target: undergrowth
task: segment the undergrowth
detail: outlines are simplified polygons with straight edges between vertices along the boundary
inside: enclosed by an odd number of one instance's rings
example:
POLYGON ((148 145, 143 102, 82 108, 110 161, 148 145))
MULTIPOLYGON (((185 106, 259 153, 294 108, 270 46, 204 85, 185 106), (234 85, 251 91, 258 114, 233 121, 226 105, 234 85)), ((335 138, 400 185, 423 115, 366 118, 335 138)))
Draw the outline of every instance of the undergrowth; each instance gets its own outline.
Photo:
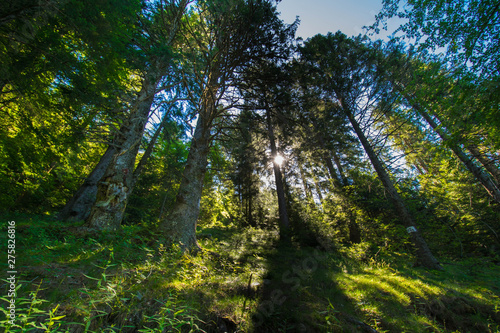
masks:
MULTIPOLYGON (((117 233, 94 233, 78 226, 69 227, 48 217, 18 215, 8 219, 16 219, 17 262, 18 272, 15 326, 8 326, 6 307, 2 305, 0 323, 6 332, 299 332, 457 332, 500 332, 499 266, 483 257, 443 263, 444 271, 428 271, 411 265, 411 261, 406 254, 388 252, 365 243, 354 246, 336 246, 328 251, 296 242, 280 243, 276 231, 250 228, 199 228, 198 238, 203 250, 195 255, 182 253, 178 247, 167 247, 153 225, 125 226, 117 233)), ((5 245, 6 226, 2 225, 0 240, 5 245)), ((1 292, 6 295, 7 283, 4 279, 1 292)), ((6 260, 2 259, 2 270, 6 271, 6 260)), ((1 303, 9 300, 3 296, 1 303)))

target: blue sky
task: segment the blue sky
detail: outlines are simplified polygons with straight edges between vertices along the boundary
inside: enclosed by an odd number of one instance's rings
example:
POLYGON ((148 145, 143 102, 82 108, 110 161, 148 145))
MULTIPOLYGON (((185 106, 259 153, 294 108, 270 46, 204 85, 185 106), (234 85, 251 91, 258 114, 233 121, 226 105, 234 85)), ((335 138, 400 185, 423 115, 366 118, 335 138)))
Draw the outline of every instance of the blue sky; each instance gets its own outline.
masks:
POLYGON ((362 26, 368 26, 374 23, 376 15, 382 7, 382 0, 282 0, 278 5, 278 12, 281 12, 281 18, 287 23, 292 23, 298 15, 301 21, 297 32, 297 36, 306 39, 319 33, 325 34, 330 31, 333 32, 340 30, 348 36, 355 36, 364 32, 362 26))

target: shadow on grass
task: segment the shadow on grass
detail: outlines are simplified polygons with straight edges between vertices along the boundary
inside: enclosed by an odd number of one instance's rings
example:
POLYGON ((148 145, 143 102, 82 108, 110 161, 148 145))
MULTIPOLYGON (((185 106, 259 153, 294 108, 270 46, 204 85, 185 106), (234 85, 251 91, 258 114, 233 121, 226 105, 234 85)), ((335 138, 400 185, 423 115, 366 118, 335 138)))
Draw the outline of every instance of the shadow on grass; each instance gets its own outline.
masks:
POLYGON ((375 332, 377 331, 351 314, 357 310, 338 285, 335 278, 340 269, 330 259, 335 253, 328 253, 319 248, 301 246, 287 242, 278 242, 273 252, 269 255, 267 264, 268 272, 264 279, 262 294, 260 302, 253 314, 252 331, 257 332, 375 332))
MULTIPOLYGON (((76 229, 52 220, 19 220, 17 256, 21 278, 35 285, 44 280, 39 297, 48 300, 47 307, 51 309, 57 304, 62 304, 57 315, 66 315, 65 320, 89 325, 89 331, 110 332, 117 328, 124 332, 136 332, 142 328, 146 332, 161 332, 160 328, 177 326, 187 331, 197 325, 206 332, 383 332, 456 332, 492 332, 499 327, 498 280, 499 268, 477 263, 472 271, 466 262, 446 266, 445 272, 431 272, 410 267, 405 259, 373 260, 367 252, 360 256, 355 247, 328 252, 314 247, 277 241, 277 232, 272 230, 206 228, 199 231, 199 241, 205 250, 193 256, 165 248, 152 228, 142 226, 126 227, 115 233, 80 233, 76 229)), ((26 297, 31 288, 26 285, 19 292, 26 297)))
POLYGON ((466 266, 465 262, 453 267, 447 267, 444 272, 426 270, 422 268, 414 268, 403 258, 390 263, 382 261, 357 262, 344 253, 326 252, 316 248, 287 243, 277 243, 275 249, 267 257, 268 272, 264 277, 263 286, 258 304, 252 310, 251 332, 415 332, 496 332, 500 327, 500 317, 497 282, 493 276, 500 274, 500 267, 486 265, 473 276, 463 273, 459 266, 466 266))
POLYGON ((489 265, 485 262, 484 267, 477 267, 474 273, 467 272, 469 266, 465 261, 459 264, 444 265, 444 271, 428 271, 421 269, 410 269, 404 270, 397 275, 383 275, 372 276, 372 279, 377 280, 391 288, 393 292, 405 295, 407 299, 403 303, 407 311, 415 315, 431 319, 446 331, 459 332, 497 332, 500 327, 500 312, 498 308, 498 300, 500 268, 498 265, 489 265))

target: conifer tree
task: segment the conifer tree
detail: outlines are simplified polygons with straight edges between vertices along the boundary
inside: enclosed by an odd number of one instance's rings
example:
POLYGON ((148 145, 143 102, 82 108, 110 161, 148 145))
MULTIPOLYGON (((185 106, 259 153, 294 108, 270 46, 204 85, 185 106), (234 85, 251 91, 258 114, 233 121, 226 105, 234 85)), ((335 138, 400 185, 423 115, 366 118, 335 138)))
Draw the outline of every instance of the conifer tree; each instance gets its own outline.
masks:
POLYGON ((278 18, 275 6, 271 1, 258 1, 232 0, 222 3, 210 0, 197 2, 196 19, 190 22, 188 39, 192 49, 186 53, 194 65, 192 73, 185 73, 186 80, 193 84, 193 93, 190 101, 197 116, 197 120, 182 181, 179 190, 176 203, 172 213, 161 222, 161 228, 166 238, 181 245, 185 249, 198 247, 195 234, 197 221, 199 214, 204 175, 207 167, 207 158, 212 141, 217 135, 215 124, 227 114, 237 101, 231 97, 231 88, 236 86, 243 70, 255 62, 279 56, 278 52, 290 38, 290 31, 278 18))
POLYGON ((177 86, 174 61, 173 60, 173 49, 178 38, 183 18, 188 4, 188 0, 180 0, 167 3, 162 2, 150 4, 153 8, 150 13, 146 13, 143 22, 143 33, 145 37, 140 45, 143 49, 146 57, 139 77, 140 83, 140 89, 130 106, 128 113, 119 130, 114 136, 112 144, 116 147, 112 159, 98 184, 96 200, 86 221, 90 227, 101 229, 115 229, 120 226, 128 200, 138 176, 135 167, 136 159, 147 122, 150 115, 155 96, 159 91, 172 90, 177 86))
POLYGON ((374 72, 374 60, 373 53, 368 50, 359 39, 351 40, 340 32, 324 36, 318 35, 308 41, 302 51, 305 61, 308 61, 321 70, 315 72, 317 79, 322 80, 321 89, 333 99, 349 120, 355 132, 387 192, 400 218, 401 223, 406 227, 416 251, 417 262, 426 267, 434 269, 441 269, 439 263, 433 255, 417 227, 409 211, 402 198, 395 188, 389 175, 365 134, 360 123, 363 118, 363 115, 370 112, 370 106, 378 100, 383 92, 375 80, 374 72))

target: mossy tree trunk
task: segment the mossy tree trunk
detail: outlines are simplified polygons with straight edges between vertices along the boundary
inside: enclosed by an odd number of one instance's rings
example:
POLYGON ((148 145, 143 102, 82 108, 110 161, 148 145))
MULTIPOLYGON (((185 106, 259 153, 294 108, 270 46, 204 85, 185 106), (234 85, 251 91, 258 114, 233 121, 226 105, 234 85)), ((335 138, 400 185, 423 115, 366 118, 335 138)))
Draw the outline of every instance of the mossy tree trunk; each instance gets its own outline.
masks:
POLYGON ((498 187, 500 183, 500 169, 498 166, 496 161, 490 158, 484 154, 478 146, 474 144, 469 144, 467 147, 468 149, 471 153, 491 175, 495 181, 497 186, 498 187))
POLYGON ((154 98, 159 80, 158 76, 146 76, 143 80, 142 88, 138 95, 137 101, 132 110, 130 115, 122 125, 115 141, 116 147, 116 152, 104 175, 98 184, 97 197, 95 203, 92 207, 87 223, 90 227, 102 230, 113 230, 119 227, 123 218, 128 199, 133 187, 134 179, 134 170, 136 158, 147 121, 154 98))
POLYGON ((109 145, 106 151, 92 171, 87 177, 84 182, 75 193, 60 212, 57 217, 61 220, 66 221, 82 221, 88 218, 92 207, 96 199, 98 182, 102 179, 109 165, 112 160, 116 150, 113 145, 109 145))
MULTIPOLYGON (((129 41, 137 43, 136 47, 147 53, 147 61, 144 57, 145 53, 132 60, 136 65, 140 64, 142 75, 141 89, 134 100, 130 102, 128 113, 119 130, 115 135, 110 147, 88 179, 60 215, 62 217, 77 213, 79 217, 85 218, 89 226, 98 229, 116 229, 121 223, 128 199, 142 168, 143 162, 138 169, 134 171, 136 158, 153 101, 160 81, 166 76, 171 60, 166 48, 173 45, 181 25, 181 21, 189 0, 176 0, 151 6, 152 13, 155 18, 148 22, 144 21, 140 24, 147 30, 143 34, 144 39, 129 41), (87 206, 92 203, 91 209, 87 206)), ((141 161, 145 162, 150 153, 141 161)), ((161 89, 168 89, 164 85, 161 89)))
POLYGON ((161 222, 160 227, 164 235, 170 242, 180 244, 184 250, 199 248, 196 238, 196 228, 200 210, 200 204, 202 193, 204 176, 207 168, 211 134, 210 133, 211 123, 209 119, 199 117, 191 144, 186 164, 177 196, 173 211, 161 222))

